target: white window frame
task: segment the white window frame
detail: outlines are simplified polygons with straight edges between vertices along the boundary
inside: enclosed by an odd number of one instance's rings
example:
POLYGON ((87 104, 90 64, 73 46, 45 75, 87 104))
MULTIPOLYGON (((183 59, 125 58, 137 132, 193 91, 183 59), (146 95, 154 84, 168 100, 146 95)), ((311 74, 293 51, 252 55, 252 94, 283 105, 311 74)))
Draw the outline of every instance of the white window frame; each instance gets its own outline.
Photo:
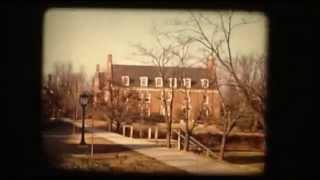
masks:
POLYGON ((163 87, 163 81, 162 77, 156 77, 155 80, 155 86, 158 87, 163 87), (160 81, 160 85, 158 85, 158 83, 156 82, 160 81))
POLYGON ((208 106, 205 110, 205 113, 206 117, 209 117, 209 110, 208 106))
POLYGON ((144 96, 144 93, 140 92, 139 95, 140 100, 143 100, 144 96))
POLYGON ((167 98, 168 96, 167 101, 167 102, 171 102, 172 100, 172 96, 171 92, 167 92, 167 98))
POLYGON ((143 76, 141 77, 140 78, 140 86, 143 87, 148 87, 148 77, 147 76, 143 76), (146 83, 143 83, 144 82, 146 83))
POLYGON ((151 113, 151 109, 149 104, 147 108, 147 116, 150 117, 151 113))
MULTIPOLYGON (((160 115, 165 115, 165 106, 162 102, 161 104, 160 109, 160 115)), ((168 102, 167 106, 168 116, 170 116, 170 105, 168 102)))
POLYGON ((144 98, 148 99, 144 102, 150 104, 151 102, 151 93, 146 93, 145 95, 146 97, 144 98))
POLYGON ((171 88, 174 87, 172 88, 177 88, 177 78, 169 78, 169 87, 171 88))
POLYGON ((121 81, 123 85, 128 86, 130 85, 130 80, 129 76, 121 76, 121 81), (127 81, 124 80, 127 79, 127 81), (126 82, 128 83, 125 83, 126 82))
POLYGON ((183 78, 183 87, 190 88, 191 88, 191 78, 183 78), (189 82, 188 84, 186 83, 189 82))
POLYGON ((111 93, 110 95, 110 93, 107 89, 104 94, 104 101, 107 102, 110 100, 111 93))
POLYGON ((207 105, 209 104, 209 95, 207 94, 203 96, 205 97, 204 104, 207 105))
POLYGON ((209 80, 207 79, 201 79, 201 84, 202 88, 209 88, 209 80))
POLYGON ((161 103, 160 110, 160 115, 165 115, 165 111, 163 103, 161 103))

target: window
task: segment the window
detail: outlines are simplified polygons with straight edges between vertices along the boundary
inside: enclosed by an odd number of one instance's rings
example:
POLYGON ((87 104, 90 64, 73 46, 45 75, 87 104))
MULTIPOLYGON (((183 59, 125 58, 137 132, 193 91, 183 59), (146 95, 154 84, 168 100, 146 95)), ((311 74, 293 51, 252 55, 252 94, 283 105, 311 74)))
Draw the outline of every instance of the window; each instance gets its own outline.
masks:
POLYGON ((162 87, 163 85, 163 81, 161 77, 156 77, 155 79, 155 83, 156 87, 162 87))
POLYGON ((167 95, 167 101, 170 102, 172 101, 172 96, 171 92, 168 92, 167 95))
MULTIPOLYGON (((160 113, 161 115, 165 115, 165 106, 162 102, 160 109, 160 113)), ((170 116, 170 105, 171 104, 167 103, 167 108, 168 116, 170 116)))
POLYGON ((148 117, 150 117, 151 111, 150 110, 150 106, 148 106, 146 110, 146 113, 148 117))
POLYGON ((145 93, 141 92, 139 96, 140 101, 144 103, 151 103, 151 94, 149 93, 145 93))
POLYGON ((109 101, 110 97, 110 92, 109 91, 105 91, 104 98, 105 102, 109 101))
POLYGON ((144 76, 142 77, 140 77, 140 86, 143 87, 147 87, 148 85, 148 77, 144 76))
POLYGON ((202 111, 202 115, 203 113, 204 117, 208 118, 209 116, 209 107, 207 106, 203 106, 202 111))
POLYGON ((206 105, 210 104, 209 103, 209 96, 208 95, 204 95, 203 98, 203 103, 206 105))
POLYGON ((146 93, 145 99, 146 104, 147 103, 151 103, 151 94, 149 93, 147 95, 146 93))
POLYGON ((139 98, 141 102, 144 100, 144 93, 140 92, 139 94, 139 98))
POLYGON ((139 105, 140 109, 140 115, 143 116, 150 116, 150 108, 151 98, 151 94, 149 93, 145 93, 141 92, 139 95, 140 101, 139 105))
POLYGON ((129 82, 130 84, 129 79, 130 81, 129 77, 130 76, 122 76, 121 79, 123 85, 125 86, 129 86, 129 82))
POLYGON ((186 103, 187 101, 190 105, 191 101, 190 91, 188 89, 185 99, 186 97, 185 101, 186 99, 186 103))
POLYGON ((169 87, 172 88, 172 87, 175 88, 177 87, 177 78, 169 78, 169 87))
POLYGON ((163 99, 163 98, 166 98, 166 100, 169 104, 172 100, 172 96, 171 92, 167 92, 166 95, 166 97, 165 97, 164 96, 162 90, 161 92, 161 103, 163 99))
POLYGON ((183 102, 182 109, 186 109, 188 106, 190 111, 191 107, 191 99, 190 92, 189 90, 183 100, 183 102))
POLYGON ((192 110, 192 106, 190 103, 187 107, 187 104, 183 104, 185 105, 182 105, 182 110, 184 113, 185 118, 190 118, 190 117, 192 110), (188 112, 189 117, 187 117, 187 110, 188 112))
POLYGON ((202 88, 208 88, 209 86, 209 80, 207 79, 201 79, 201 84, 202 88))
POLYGON ((187 88, 191 88, 191 79, 189 78, 183 78, 183 86, 187 88))

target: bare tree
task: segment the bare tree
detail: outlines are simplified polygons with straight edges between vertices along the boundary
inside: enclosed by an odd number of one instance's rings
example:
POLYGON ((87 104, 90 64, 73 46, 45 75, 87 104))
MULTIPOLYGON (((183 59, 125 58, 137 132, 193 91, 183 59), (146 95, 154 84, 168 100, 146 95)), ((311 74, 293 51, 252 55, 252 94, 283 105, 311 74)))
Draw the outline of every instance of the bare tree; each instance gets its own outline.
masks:
POLYGON ((183 34, 187 37, 191 38, 202 46, 202 49, 218 60, 219 64, 223 69, 231 78, 230 82, 226 83, 217 82, 219 78, 216 71, 211 75, 215 80, 213 88, 217 89, 221 98, 222 109, 223 113, 223 133, 221 141, 220 158, 223 159, 224 150, 227 136, 230 133, 239 117, 239 107, 235 107, 233 103, 227 103, 227 98, 223 98, 221 87, 227 85, 235 89, 243 95, 247 105, 255 111, 257 115, 256 121, 265 129, 264 120, 263 116, 265 111, 265 92, 266 88, 264 83, 265 81, 265 71, 264 66, 259 66, 259 72, 252 70, 255 68, 248 69, 250 64, 249 61, 240 60, 233 56, 231 45, 232 36, 235 29, 246 24, 252 23, 255 21, 249 21, 243 18, 239 21, 234 21, 234 11, 230 11, 225 13, 220 13, 216 18, 211 18, 201 13, 190 13, 190 17, 186 22, 175 21, 174 25, 181 26, 179 30, 172 32, 167 32, 167 34, 183 34), (242 73, 237 69, 237 65, 242 68, 242 73))
MULTIPOLYGON (((237 121, 238 123, 241 118, 251 115, 254 122, 253 131, 257 128, 257 119, 250 109, 252 109, 251 105, 246 101, 246 98, 239 87, 237 83, 235 83, 234 79, 230 78, 224 83, 219 83, 217 82, 216 86, 222 100, 221 102, 222 106, 223 114, 222 119, 223 123, 222 132, 222 136, 220 148, 220 159, 224 159, 224 154, 227 138, 230 133, 236 125, 237 121), (221 86, 227 86, 228 88, 223 94, 221 91, 221 86)), ((265 99, 266 93, 265 68, 263 58, 256 59, 255 60, 253 56, 249 57, 243 56, 236 61, 235 66, 235 70, 241 80, 246 86, 251 88, 251 90, 247 89, 252 93, 255 93, 265 99)))
POLYGON ((190 18, 185 22, 179 22, 175 24, 179 26, 183 26, 177 31, 172 33, 177 33, 184 34, 200 44, 206 52, 215 57, 227 73, 232 77, 234 82, 244 96, 246 100, 252 109, 256 111, 258 116, 259 116, 258 121, 264 129, 264 121, 263 117, 265 110, 265 98, 260 96, 255 93, 252 93, 251 89, 240 77, 235 68, 236 59, 234 58, 231 46, 232 35, 234 30, 237 28, 250 23, 257 22, 255 21, 250 21, 243 18, 239 21, 235 22, 234 19, 234 11, 230 11, 225 13, 220 13, 216 18, 210 18, 205 15, 201 13, 197 13, 190 12, 190 18))
MULTIPOLYGON (((159 76, 160 77, 161 77, 164 83, 167 78, 168 78, 169 74, 167 68, 172 60, 172 53, 173 45, 169 44, 170 45, 165 45, 161 40, 161 36, 158 32, 154 26, 153 29, 155 34, 154 36, 156 40, 157 44, 156 43, 156 48, 147 48, 139 44, 137 44, 133 45, 137 52, 138 52, 137 55, 142 56, 149 58, 152 63, 153 64, 157 67, 159 76)), ((161 89, 162 98, 161 96, 161 102, 164 107, 165 112, 164 113, 164 118, 167 125, 167 135, 166 133, 167 141, 167 147, 170 148, 171 146, 171 140, 172 120, 172 113, 168 113, 172 111, 173 105, 174 87, 172 87, 170 91, 171 93, 171 102, 166 100, 169 99, 166 87, 165 87, 163 83, 163 85, 161 89)))
POLYGON ((62 113, 63 116, 69 116, 76 119, 76 115, 79 104, 78 97, 79 99, 79 93, 82 89, 85 80, 84 73, 82 72, 77 73, 73 71, 72 64, 70 63, 56 63, 54 67, 55 67, 54 72, 50 77, 50 82, 48 86, 51 91, 51 98, 53 106, 52 108, 54 112, 54 115, 57 119, 58 113, 62 113))
MULTIPOLYGON (((177 36, 173 38, 177 44, 175 47, 172 51, 172 52, 174 56, 178 61, 178 67, 177 65, 178 73, 178 78, 180 83, 184 81, 186 77, 186 69, 189 66, 188 61, 193 58, 192 57, 190 50, 193 40, 189 38, 185 38, 177 36)), ((189 141, 190 137, 192 134, 192 132, 196 125, 195 121, 194 120, 192 124, 190 124, 190 109, 191 111, 190 102, 191 102, 190 91, 189 87, 187 87, 187 85, 183 83, 183 87, 182 91, 184 95, 184 106, 183 111, 184 115, 183 117, 185 128, 184 151, 188 151, 189 149, 189 141)))
POLYGON ((121 123, 126 122, 127 122, 131 115, 138 111, 138 107, 135 105, 137 105, 139 101, 139 97, 138 92, 137 92, 133 90, 121 88, 121 87, 114 84, 112 86, 110 90, 110 94, 109 98, 110 98, 107 102, 103 102, 99 107, 108 117, 110 121, 109 123, 109 127, 112 132, 113 128, 112 130, 112 125, 115 121, 116 127, 116 132, 119 132, 120 130, 121 123))

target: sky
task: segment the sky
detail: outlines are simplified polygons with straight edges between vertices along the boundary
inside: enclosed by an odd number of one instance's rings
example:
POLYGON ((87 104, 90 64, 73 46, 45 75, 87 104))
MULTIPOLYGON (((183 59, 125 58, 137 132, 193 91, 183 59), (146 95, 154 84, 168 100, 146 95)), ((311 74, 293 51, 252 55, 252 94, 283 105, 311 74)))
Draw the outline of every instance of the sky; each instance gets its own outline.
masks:
MULTIPOLYGON (((81 9, 55 8, 47 11, 44 17, 43 58, 43 74, 53 73, 54 64, 58 62, 68 62, 72 63, 74 70, 79 71, 82 66, 89 77, 95 73, 96 64, 100 64, 101 72, 106 68, 106 61, 108 54, 112 54, 114 64, 137 64, 142 65, 146 62, 142 57, 133 55, 136 51, 131 44, 141 44, 146 47, 154 47, 155 39, 151 32, 153 24, 162 29, 170 28, 174 30, 175 26, 167 25, 172 19, 185 19, 191 14, 187 11, 181 10, 155 10, 115 9, 81 9)), ((241 27, 235 30, 232 39, 231 44, 234 54, 262 54, 267 52, 267 19, 263 14, 255 13, 237 12, 235 18, 242 17, 255 20, 255 22, 241 27)), ((214 17, 218 12, 206 11, 205 15, 214 17)))

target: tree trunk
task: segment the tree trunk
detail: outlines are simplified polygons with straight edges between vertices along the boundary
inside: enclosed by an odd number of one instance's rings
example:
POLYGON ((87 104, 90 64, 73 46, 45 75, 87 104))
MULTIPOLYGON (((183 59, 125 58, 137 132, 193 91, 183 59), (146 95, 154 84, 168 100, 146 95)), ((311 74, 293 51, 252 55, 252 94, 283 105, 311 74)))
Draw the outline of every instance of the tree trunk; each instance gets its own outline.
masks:
POLYGON ((170 148, 171 148, 171 127, 168 121, 167 134, 167 147, 170 148))
POLYGON ((226 132, 224 132, 222 136, 222 138, 220 148, 219 160, 223 160, 224 158, 225 147, 226 141, 227 135, 226 137, 226 132))
POLYGON ((116 121, 116 132, 120 132, 120 122, 118 121, 116 121))
POLYGON ((168 148, 171 148, 172 147, 171 143, 172 135, 172 119, 173 113, 172 114, 173 110, 172 112, 173 108, 173 107, 174 91, 172 86, 171 91, 171 97, 170 108, 170 112, 168 126, 169 131, 168 144, 168 148))
POLYGON ((257 119, 254 119, 253 125, 251 129, 251 132, 256 132, 258 128, 258 123, 259 123, 257 119))
MULTIPOLYGON (((74 117, 74 122, 76 121, 77 117, 77 109, 75 106, 74 117)), ((76 132, 76 129, 75 122, 73 125, 73 134, 77 133, 76 132)))
POLYGON ((185 136, 184 147, 184 151, 189 151, 189 134, 187 130, 186 129, 185 136))
POLYGON ((229 118, 229 113, 230 115, 229 111, 227 114, 226 112, 226 116, 224 124, 222 137, 221 141, 220 150, 219 159, 222 160, 224 159, 225 146, 227 137, 228 130, 229 118))
POLYGON ((142 127, 140 125, 139 132, 139 138, 143 138, 143 134, 142 127))
POLYGON ((190 134, 189 129, 189 113, 187 109, 187 118, 185 124, 185 138, 184 147, 184 151, 189 151, 189 138, 190 134))
POLYGON ((114 120, 110 119, 108 129, 108 131, 112 132, 112 127, 113 121, 114 120))

